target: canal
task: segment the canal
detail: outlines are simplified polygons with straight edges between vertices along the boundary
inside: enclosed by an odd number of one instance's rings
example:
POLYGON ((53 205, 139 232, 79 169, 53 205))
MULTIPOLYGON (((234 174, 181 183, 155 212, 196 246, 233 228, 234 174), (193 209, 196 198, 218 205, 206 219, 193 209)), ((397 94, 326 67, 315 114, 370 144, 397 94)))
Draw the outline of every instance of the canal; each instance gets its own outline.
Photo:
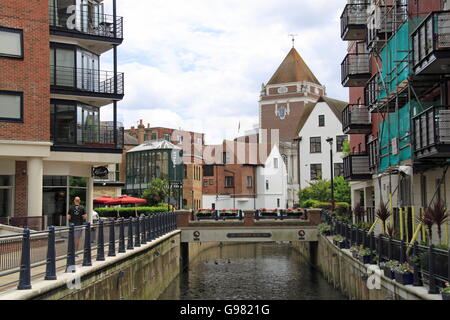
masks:
POLYGON ((262 300, 341 300, 347 298, 332 287, 321 275, 318 271, 311 267, 303 257, 289 244, 259 243, 257 244, 237 244, 210 248, 200 254, 195 260, 190 262, 189 271, 181 274, 172 282, 159 298, 161 300, 262 300))

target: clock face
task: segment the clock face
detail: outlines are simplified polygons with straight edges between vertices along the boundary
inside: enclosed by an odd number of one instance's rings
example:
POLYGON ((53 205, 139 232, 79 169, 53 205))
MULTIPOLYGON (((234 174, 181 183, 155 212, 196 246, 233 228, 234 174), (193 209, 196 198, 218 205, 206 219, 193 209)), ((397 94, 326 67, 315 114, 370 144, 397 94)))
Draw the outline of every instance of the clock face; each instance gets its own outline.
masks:
POLYGON ((288 92, 288 88, 286 87, 282 87, 278 88, 278 93, 280 94, 284 94, 288 92))

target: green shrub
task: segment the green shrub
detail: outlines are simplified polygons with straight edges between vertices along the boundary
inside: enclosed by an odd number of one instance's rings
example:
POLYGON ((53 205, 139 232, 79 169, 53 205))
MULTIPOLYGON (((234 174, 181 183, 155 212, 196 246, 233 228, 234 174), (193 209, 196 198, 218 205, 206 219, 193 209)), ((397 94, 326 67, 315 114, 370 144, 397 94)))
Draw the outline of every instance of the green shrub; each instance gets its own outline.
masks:
POLYGON ((314 208, 315 206, 319 201, 311 199, 307 199, 309 200, 304 200, 301 204, 301 208, 314 208))
POLYGON ((331 210, 332 208, 332 204, 329 202, 317 202, 314 206, 314 208, 327 210, 331 210))
POLYGON ((116 217, 118 216, 126 218, 133 217, 137 214, 138 216, 142 214, 149 215, 158 213, 167 212, 167 207, 127 207, 123 208, 96 208, 95 210, 99 215, 101 217, 116 217))

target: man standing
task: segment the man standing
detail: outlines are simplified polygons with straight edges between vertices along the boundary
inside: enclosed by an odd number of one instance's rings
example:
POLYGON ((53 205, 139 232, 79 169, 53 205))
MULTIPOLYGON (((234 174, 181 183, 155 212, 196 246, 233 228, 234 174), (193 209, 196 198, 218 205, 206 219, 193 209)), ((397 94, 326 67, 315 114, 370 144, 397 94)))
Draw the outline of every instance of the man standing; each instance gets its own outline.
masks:
MULTIPOLYGON (((83 225, 85 220, 87 220, 87 215, 84 207, 80 205, 81 200, 79 197, 75 197, 74 200, 74 205, 69 208, 68 217, 69 223, 73 223, 75 226, 79 226, 83 225)), ((82 232, 82 229, 76 229, 74 234, 75 240, 75 252, 79 251, 78 250, 80 240, 82 232)))

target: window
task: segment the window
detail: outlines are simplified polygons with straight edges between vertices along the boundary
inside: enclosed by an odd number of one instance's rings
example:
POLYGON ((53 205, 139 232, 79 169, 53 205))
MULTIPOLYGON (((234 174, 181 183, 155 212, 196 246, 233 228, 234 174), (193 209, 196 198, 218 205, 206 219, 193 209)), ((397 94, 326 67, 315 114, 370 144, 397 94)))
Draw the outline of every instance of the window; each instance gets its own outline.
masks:
POLYGON ((266 179, 266 190, 269 190, 270 185, 269 187, 269 181, 270 180, 266 179))
POLYGON ((151 140, 157 140, 157 133, 156 132, 152 132, 151 135, 151 140))
POLYGON ((182 135, 178 135, 177 138, 178 145, 179 143, 181 145, 183 142, 183 136, 182 135))
POLYGON ((319 115, 318 120, 319 118, 319 127, 324 127, 325 125, 325 116, 323 115, 319 115))
POLYGON ((206 165, 204 166, 203 167, 203 176, 208 177, 214 176, 214 166, 210 165, 206 165))
POLYGON ((209 184, 212 185, 214 184, 214 179, 209 179, 209 184))
POLYGON ((311 137, 310 140, 310 153, 321 153, 321 137, 311 137))
POLYGON ((311 169, 310 167, 311 173, 311 180, 318 180, 322 179, 322 164, 311 164, 311 169))
POLYGON ((344 170, 343 163, 335 163, 334 166, 334 177, 343 177, 344 175, 344 170))
POLYGON ((170 141, 170 134, 164 134, 164 140, 171 142, 170 141))
POLYGON ((10 176, 0 175, 0 218, 5 218, 11 216, 13 197, 13 176, 10 176))
POLYGON ((247 176, 247 188, 252 188, 253 186, 253 177, 251 176, 247 176))
POLYGON ((277 202, 277 208, 280 208, 280 200, 278 197, 277 202))
POLYGON ((234 177, 232 176, 226 176, 225 179, 225 187, 228 188, 233 188, 234 186, 234 177))
POLYGON ((208 187, 208 181, 209 180, 205 179, 203 185, 204 187, 208 187))
POLYGON ((23 119, 23 93, 15 92, 4 91, 0 91, 0 120, 9 121, 17 121, 21 122, 23 119))
POLYGON ((278 169, 279 165, 278 160, 278 158, 274 158, 274 168, 277 169, 278 169))
POLYGON ((337 136, 336 139, 336 151, 341 153, 343 148, 344 142, 348 140, 348 137, 345 135, 341 136, 337 136))
POLYGON ((231 163, 231 156, 230 152, 223 152, 223 164, 231 163))
POLYGON ((188 179, 188 170, 187 165, 184 165, 184 179, 188 179))
POLYGON ((8 28, 0 27, 0 56, 4 57, 15 58, 23 58, 23 31, 21 30, 8 28))

